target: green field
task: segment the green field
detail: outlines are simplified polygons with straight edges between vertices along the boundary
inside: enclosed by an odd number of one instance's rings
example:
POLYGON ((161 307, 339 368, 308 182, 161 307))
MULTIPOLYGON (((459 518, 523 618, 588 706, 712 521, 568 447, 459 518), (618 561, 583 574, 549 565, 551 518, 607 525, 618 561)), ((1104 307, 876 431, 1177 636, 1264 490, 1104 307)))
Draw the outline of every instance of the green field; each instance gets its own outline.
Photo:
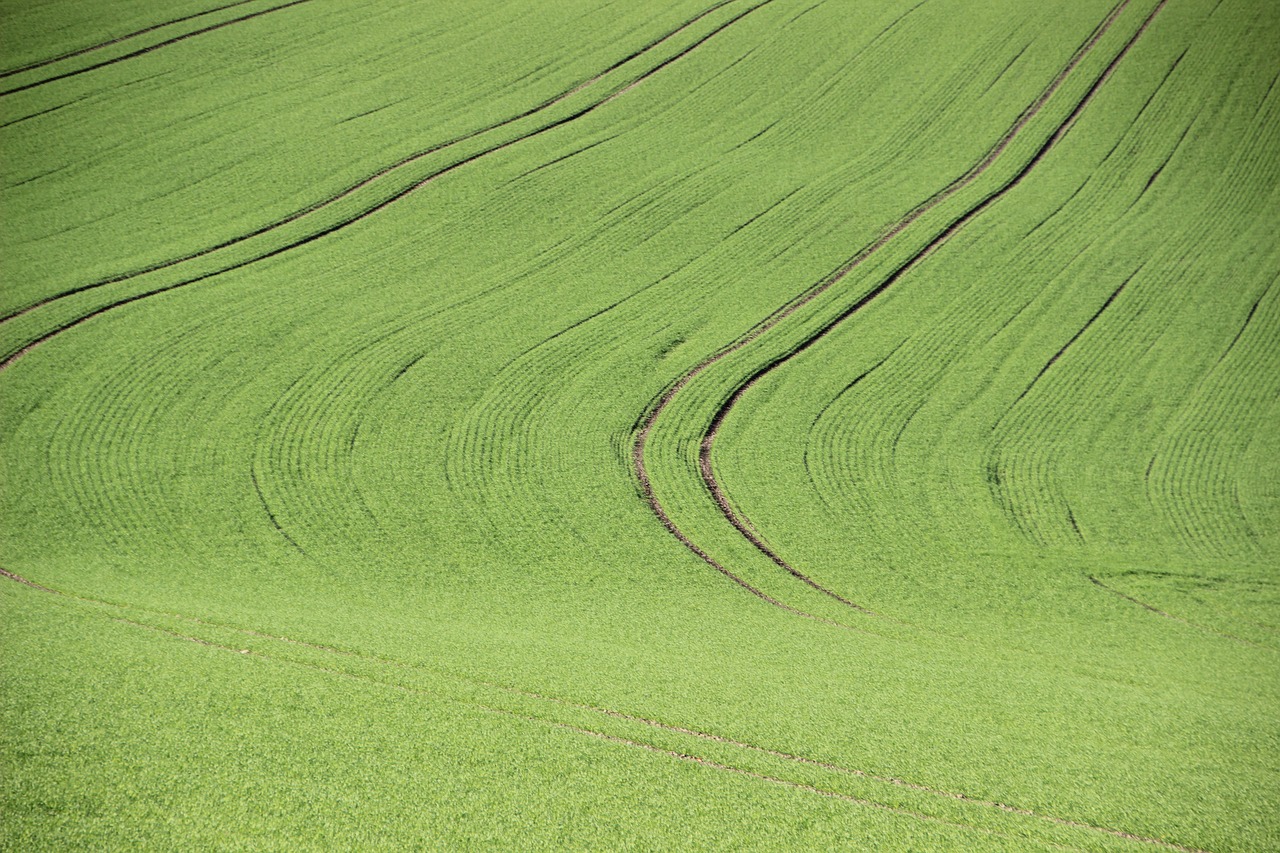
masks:
POLYGON ((1280 850, 1280 6, 1272 0, 440 0, 0 0, 0 850, 473 849, 1280 850))

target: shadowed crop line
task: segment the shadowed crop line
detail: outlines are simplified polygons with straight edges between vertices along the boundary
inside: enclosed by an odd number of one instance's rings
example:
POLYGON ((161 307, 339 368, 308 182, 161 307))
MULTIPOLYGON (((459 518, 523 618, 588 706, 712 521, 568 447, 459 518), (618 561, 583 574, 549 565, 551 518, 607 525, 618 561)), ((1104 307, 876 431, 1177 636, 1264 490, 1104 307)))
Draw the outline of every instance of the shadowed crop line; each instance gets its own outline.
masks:
MULTIPOLYGON (((875 615, 870 609, 846 599, 793 567, 757 536, 730 506, 709 462, 714 439, 729 410, 760 378, 804 351, 888 289, 908 271, 999 198, 1018 184, 1068 132, 1082 111, 1168 1, 1160 0, 1099 76, 1093 82, 1058 127, 1012 178, 963 213, 880 283, 835 318, 787 352, 773 358, 744 378, 716 411, 700 444, 699 474, 723 517, 764 555, 797 579, 854 610, 875 615)), ((703 360, 674 383, 652 408, 637 437, 632 460, 644 495, 663 524, 693 552, 731 578, 737 578, 679 532, 657 499, 644 466, 643 450, 648 436, 662 411, 682 388, 711 365, 747 345, 838 282, 909 225, 982 175, 1038 112, 1114 22, 1131 0, 1121 0, 1099 24, 1058 74, 977 164, 910 212, 831 275, 772 314, 738 340, 703 360)))
POLYGON ((1278 71, 1265 92, 1254 111, 1253 118, 1256 118, 1259 113, 1280 80, 1280 71, 1278 71))
POLYGON ((762 0, 762 1, 731 18, 685 49, 662 61, 645 75, 626 85, 600 103, 607 103, 625 94, 648 77, 680 59, 741 19, 774 1, 772 0, 762 0))
POLYGON ((796 21, 825 4, 826 0, 819 0, 819 2, 813 4, 795 15, 783 24, 784 28, 791 25, 796 21))
POLYGON ((268 503, 259 483, 256 471, 251 466, 250 473, 251 481, 258 499, 266 515, 276 530, 292 547, 305 556, 305 551, 282 526, 268 503))
POLYGON ((25 71, 32 70, 114 45, 160 29, 250 3, 256 0, 239 0, 235 2, 153 25, 106 41, 49 58, 30 63, 20 67, 0 72, 0 80, 25 71))
POLYGON ((152 52, 164 47, 241 22, 257 18, 275 12, 310 2, 312 0, 291 0, 289 2, 201 28, 113 58, 82 68, 56 75, 31 83, 0 91, 0 97, 28 90, 54 82, 76 76, 152 52))
POLYGON ((1277 651, 1269 646, 1262 645, 1235 635, 1220 631, 1167 612, 1119 590, 1105 583, 1093 575, 1086 575, 1089 581, 1100 588, 1157 615, 1217 636, 1247 645, 1254 648, 1272 652, 1277 651))
MULTIPOLYGON (((392 658, 333 647, 186 615, 69 594, 36 583, 0 567, 0 574, 11 580, 43 592, 89 604, 121 610, 133 610, 262 639, 281 642, 343 657, 353 658, 380 665, 425 672, 539 701, 641 724, 649 727, 736 747, 784 760, 945 798, 1051 822, 1059 825, 1105 833, 1129 840, 1140 841, 1190 853, 1201 852, 1158 839, 1143 837, 1110 827, 1059 817, 1029 809, 911 782, 897 777, 883 775, 753 744, 730 737, 674 724, 601 706, 543 694, 533 691, 392 658)), ((236 648, 127 618, 109 616, 114 620, 214 648, 300 666, 410 692, 433 695, 430 691, 410 687, 300 661, 279 658, 257 651, 236 648)), ((515 712, 454 699, 461 702, 508 714, 515 712)))
MULTIPOLYGON (((0 124, 0 129, 2 129, 19 124, 33 118, 52 113, 79 102, 86 99, 85 97, 80 97, 68 102, 44 109, 38 111, 0 124)), ((6 190, 20 185, 26 181, 6 187, 6 190)))
POLYGON ((833 405, 837 403, 843 396, 854 388, 885 363, 906 343, 906 338, 894 346, 891 351, 872 366, 849 382, 830 400, 824 405, 811 422, 811 430, 833 405))
POLYGON ((1030 47, 1033 42, 1028 42, 1006 65, 998 75, 997 74, 978 97, 986 94, 999 83, 1004 76, 1017 62, 1026 52, 1030 47))
POLYGON ((339 125, 371 115, 405 102, 409 100, 407 96, 368 110, 366 110, 344 118, 335 123, 335 126, 339 125))
POLYGON ((829 506, 826 498, 819 489, 811 467, 809 450, 811 445, 811 438, 818 424, 830 408, 836 404, 843 396, 855 387, 886 362, 906 343, 905 339, 894 346, 892 350, 873 366, 857 376, 845 385, 843 389, 827 402, 811 421, 806 438, 802 458, 807 480, 817 491, 820 498, 829 506))
MULTIPOLYGON (((1145 265, 1145 263, 1123 280, 1119 286, 1110 294, 1104 302, 1082 327, 1076 331, 1068 341, 1056 352, 1049 359, 1032 380, 1016 398, 1010 409, 1027 396, 1035 385, 1108 308, 1145 265)), ((1000 422, 992 426, 993 431, 998 427, 1000 422)))
POLYGON ((1255 300, 1244 321, 1229 345, 1219 357, 1215 365, 1221 363, 1231 352, 1244 334, 1252 320, 1259 306, 1277 280, 1280 280, 1280 278, 1273 278, 1264 290, 1262 294, 1255 300))
MULTIPOLYGON (((1022 240, 1028 238, 1063 210, 1087 185, 1087 180, 1077 186, 1075 190, 1059 205, 1032 228, 1024 234, 1022 240)), ((1003 324, 1000 329, 989 338, 989 340, 1005 328, 1003 324)), ((1005 325, 1012 321, 1015 317, 1011 317, 1006 320, 1005 325)))
POLYGON ((571 152, 539 165, 524 172, 506 183, 513 183, 542 170, 567 160, 577 155, 617 138, 621 134, 614 134, 603 139, 586 145, 571 152))

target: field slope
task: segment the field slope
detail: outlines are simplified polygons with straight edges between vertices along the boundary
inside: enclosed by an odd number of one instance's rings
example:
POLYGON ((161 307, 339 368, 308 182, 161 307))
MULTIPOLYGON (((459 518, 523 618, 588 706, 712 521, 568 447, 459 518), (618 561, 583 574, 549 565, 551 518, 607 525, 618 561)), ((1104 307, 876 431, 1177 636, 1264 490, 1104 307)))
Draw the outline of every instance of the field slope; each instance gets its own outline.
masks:
POLYGON ((0 2, 0 849, 666 848, 1254 851, 1280 848, 1280 15, 1268 0, 674 0, 668 3, 175 0, 0 2))

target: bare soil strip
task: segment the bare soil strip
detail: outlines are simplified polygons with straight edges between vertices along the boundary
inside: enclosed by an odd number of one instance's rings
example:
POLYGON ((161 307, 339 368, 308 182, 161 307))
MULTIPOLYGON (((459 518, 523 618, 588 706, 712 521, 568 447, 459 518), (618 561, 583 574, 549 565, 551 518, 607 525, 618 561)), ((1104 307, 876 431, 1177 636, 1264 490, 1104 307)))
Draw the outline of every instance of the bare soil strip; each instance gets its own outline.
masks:
MULTIPOLYGON (((1190 853, 1206 853, 1156 838, 1145 837, 1114 828, 1056 816, 1004 803, 928 786, 901 779, 764 747, 726 736, 703 731, 613 709, 540 693, 383 656, 352 651, 184 615, 71 594, 36 583, 16 573, 0 567, 0 575, 36 590, 63 598, 114 610, 137 611, 202 626, 229 631, 249 637, 286 643, 342 657, 353 658, 378 665, 425 672, 531 699, 622 720, 737 748, 849 776, 897 786, 914 791, 1048 822, 1070 828, 1092 831, 1190 853)), ((410 692, 433 696, 437 694, 343 671, 297 661, 282 659, 256 651, 228 646, 121 616, 109 616, 113 620, 208 647, 300 666, 410 692)), ((495 712, 522 716, 506 709, 440 696, 495 712)), ((564 725, 555 721, 524 717, 553 725, 564 725)), ((587 730, 581 730, 594 735, 612 737, 587 730)), ((693 756, 687 756, 689 760, 707 761, 693 756)))
MULTIPOLYGON (((740 382, 714 415, 700 445, 700 475, 722 515, 762 553, 793 576, 843 604, 866 614, 872 611, 833 592, 790 565, 761 539, 731 506, 711 467, 711 452, 720 427, 730 410, 758 380, 804 351, 886 291, 906 273, 1017 184, 1033 169, 1066 133, 1168 0, 1160 1, 1047 140, 1013 177, 958 217, 877 286, 786 353, 771 360, 740 382)), ((976 165, 886 230, 879 238, 855 255, 837 271, 771 315, 736 342, 714 354, 687 372, 660 398, 643 423, 633 453, 635 468, 643 491, 656 515, 686 546, 731 578, 737 578, 719 565, 677 530, 652 490, 644 465, 643 450, 648 436, 663 409, 694 378, 710 366, 752 342, 845 277, 925 213, 976 180, 989 168, 1108 30, 1130 1, 1120 0, 1047 87, 976 165)))

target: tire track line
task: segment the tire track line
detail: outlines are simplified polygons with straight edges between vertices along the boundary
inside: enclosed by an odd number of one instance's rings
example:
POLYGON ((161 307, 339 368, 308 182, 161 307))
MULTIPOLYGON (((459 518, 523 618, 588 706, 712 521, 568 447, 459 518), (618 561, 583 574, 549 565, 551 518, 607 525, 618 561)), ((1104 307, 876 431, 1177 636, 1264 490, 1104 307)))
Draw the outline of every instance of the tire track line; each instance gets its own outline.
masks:
MULTIPOLYGON (((681 376, 658 400, 643 421, 633 451, 633 463, 643 494, 655 515, 679 541, 718 571, 771 603, 776 602, 715 561, 676 527, 654 492, 645 466, 644 452, 649 435, 664 409, 689 382, 715 363, 740 350, 831 288, 923 215, 974 182, 995 162, 1018 134, 1033 119, 1131 2, 1123 0, 1116 4, 1044 90, 973 167, 911 211, 824 280, 772 314, 737 341, 707 358, 681 376)), ((850 608, 866 614, 880 615, 839 595, 792 566, 756 535, 733 509, 711 466, 711 453, 718 431, 729 411, 758 380, 784 362, 798 355, 880 294, 992 202, 1018 182, 1065 133, 1121 59, 1138 39, 1167 0, 1162 0, 1090 88, 1059 127, 1014 178, 964 214, 869 293, 791 351, 768 362, 741 382, 716 412, 699 446, 699 474, 724 518, 760 552, 797 579, 850 608)))
MULTIPOLYGON (((240 649, 123 617, 112 617, 113 621, 162 635, 170 639, 191 642, 208 649, 257 658, 277 664, 296 667, 410 695, 425 697, 528 722, 560 729, 602 740, 643 750, 723 772, 736 774, 847 802, 912 818, 925 822, 977 832, 990 836, 1018 840, 1016 836, 994 830, 904 809, 886 804, 722 763, 703 757, 668 749, 652 744, 551 719, 525 714, 473 700, 462 699, 439 692, 386 681, 368 676, 306 662, 276 657, 250 649, 240 649)), ((1059 849, 1076 849, 1044 841, 1059 849)), ((1186 853, 1206 853, 1188 849, 1186 853)))
MULTIPOLYGON (((25 586, 55 596, 113 610, 137 611, 256 638, 284 643, 377 665, 430 673, 546 703, 639 724, 652 728, 734 747, 791 762, 969 804, 1047 822, 1064 827, 1095 832, 1188 853, 1206 853, 1197 849, 1104 826, 1055 816, 1025 808, 914 783, 905 780, 777 750, 728 737, 604 707, 540 693, 383 656, 368 654, 134 605, 125 605, 64 592, 37 583, 1 567, 0 575, 25 586)), ((297 666, 407 692, 429 696, 634 745, 701 763, 750 775, 759 774, 686 753, 676 753, 655 746, 543 718, 534 717, 477 702, 302 661, 276 657, 259 651, 234 647, 121 616, 107 615, 112 620, 211 648, 297 666)), ((879 808, 897 809, 889 805, 814 788, 817 792, 879 808)), ((806 789, 811 787, 780 778, 770 780, 806 789)), ((926 820, 948 822, 929 815, 910 813, 926 820)))
MULTIPOLYGON (((0 97, 6 96, 36 88, 57 81, 73 77, 156 51, 161 48, 239 23, 264 16, 273 12, 312 2, 312 0, 291 0, 289 2, 194 30, 101 62, 93 65, 56 75, 37 81, 0 91, 0 97)), ((101 48, 167 25, 163 24, 67 56, 72 56, 101 48)), ((200 16, 195 15, 170 23, 174 23, 200 16)), ((242 4, 235 3, 221 9, 234 7, 242 4)))
MULTIPOLYGON (((492 146, 441 168, 401 189, 358 213, 312 233, 294 239, 268 251, 196 276, 126 297, 59 324, 1 360, 0 372, 37 346, 60 334, 108 312, 145 298, 180 289, 285 253, 318 240, 369 217, 436 179, 489 155, 511 147, 574 121, 608 104, 623 92, 615 92, 575 112, 515 138, 492 146)), ((627 92, 677 60, 682 58, 731 25, 774 0, 764 0, 735 16, 695 42, 626 85, 627 92)), ((329 205, 386 174, 393 166, 365 180, 354 188, 278 223, 217 247, 223 248, 272 230, 280 225, 301 219, 305 214, 329 205)), ((0 320, 12 320, 58 299, 141 274, 137 273, 123 277, 82 287, 38 303, 0 320)), ((599 79, 606 71, 579 86, 574 92, 599 79)), ((700 18, 734 0, 725 0, 720 5, 702 14, 700 18)), ((201 256, 217 250, 211 249, 185 259, 201 256)), ((181 262, 175 261, 156 268, 160 269, 181 262)), ((571 93, 558 97, 557 104, 571 93)), ((502 124, 507 124, 517 119, 509 119, 502 124)))
MULTIPOLYGON (((823 788, 725 764, 703 757, 667 749, 662 747, 561 722, 546 720, 499 709, 488 709, 493 711, 529 721, 543 723, 554 727, 617 744, 640 749, 718 771, 732 773, 802 791, 912 818, 924 822, 981 833, 988 836, 1020 841, 1026 839, 995 830, 929 815, 823 788)), ((1070 850, 1079 849, 1038 839, 1042 843, 1059 849, 1070 850)))
MULTIPOLYGON (((1161 0, 1134 34, 1047 141, 1015 176, 956 220, 881 283, 835 319, 788 352, 759 368, 737 387, 717 411, 702 439, 699 452, 699 470, 705 485, 724 517, 763 554, 794 577, 845 605, 867 614, 880 615, 839 595, 793 567, 770 547, 732 507, 723 488, 715 476, 711 461, 712 450, 719 431, 730 411, 755 384, 775 369, 806 350, 851 316, 861 310, 947 241, 970 221, 1019 183, 1065 135, 1083 110, 1168 0, 1161 0)), ((976 170, 968 173, 963 184, 953 185, 951 192, 935 201, 935 205, 974 180, 995 161, 998 151, 982 160, 976 170)), ((1022 125, 1041 108, 1066 75, 1061 73, 1036 102, 1022 125)), ((838 274, 827 287, 844 277, 867 257, 862 255, 838 274)), ((1091 48, 1106 29, 1100 28, 1087 44, 1091 48)), ((998 147, 1002 151, 1014 137, 1007 135, 998 147)), ((1108 27, 1118 13, 1118 8, 1103 24, 1108 27)), ((1118 294, 1118 289, 1103 307, 1103 311, 1118 294)), ((1083 57, 1077 56, 1071 66, 1083 57)))
POLYGON ((106 41, 12 69, 0 73, 0 80, 23 72, 38 69, 55 63, 114 45, 160 29, 254 2, 256 0, 239 0, 235 2, 153 25, 106 41))
MULTIPOLYGON (((379 169, 335 194, 246 233, 202 249, 72 288, 37 301, 0 318, 2 323, 64 298, 166 269, 212 254, 269 233, 337 203, 386 176, 431 155, 492 132, 555 107, 581 91, 591 86, 612 72, 639 58, 735 0, 722 0, 601 71, 581 81, 559 94, 517 114, 486 126, 451 138, 418 151, 379 169)), ((425 178, 400 194, 406 194, 441 173, 425 178)), ((659 69, 653 69, 644 76, 650 76, 659 69)), ((401 196, 397 196, 383 204, 388 204, 401 196)), ((773 1, 765 0, 761 6, 773 1)))

